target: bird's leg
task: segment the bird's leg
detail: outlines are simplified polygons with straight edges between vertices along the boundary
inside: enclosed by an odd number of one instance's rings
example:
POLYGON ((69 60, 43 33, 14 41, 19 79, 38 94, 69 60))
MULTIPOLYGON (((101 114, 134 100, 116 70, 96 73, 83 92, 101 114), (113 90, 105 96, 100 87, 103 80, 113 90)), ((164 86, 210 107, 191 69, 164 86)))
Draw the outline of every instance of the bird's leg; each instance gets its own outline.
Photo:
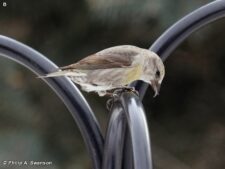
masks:
POLYGON ((105 94, 111 97, 107 100, 106 105, 107 110, 111 111, 110 110, 112 109, 113 105, 114 102, 119 99, 119 94, 117 93, 115 93, 115 91, 112 93, 108 92, 105 94))
POLYGON ((107 100, 106 105, 107 110, 110 111, 112 109, 114 100, 115 99, 111 98, 107 100))

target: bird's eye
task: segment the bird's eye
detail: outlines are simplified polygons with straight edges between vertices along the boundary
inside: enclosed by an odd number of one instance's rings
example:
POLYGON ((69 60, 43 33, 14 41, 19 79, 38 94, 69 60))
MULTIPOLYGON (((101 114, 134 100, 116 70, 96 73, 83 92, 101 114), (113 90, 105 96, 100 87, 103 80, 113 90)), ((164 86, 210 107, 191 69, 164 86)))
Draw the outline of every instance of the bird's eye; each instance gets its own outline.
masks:
POLYGON ((160 72, 161 71, 157 70, 155 75, 157 79, 158 78, 160 77, 160 72))

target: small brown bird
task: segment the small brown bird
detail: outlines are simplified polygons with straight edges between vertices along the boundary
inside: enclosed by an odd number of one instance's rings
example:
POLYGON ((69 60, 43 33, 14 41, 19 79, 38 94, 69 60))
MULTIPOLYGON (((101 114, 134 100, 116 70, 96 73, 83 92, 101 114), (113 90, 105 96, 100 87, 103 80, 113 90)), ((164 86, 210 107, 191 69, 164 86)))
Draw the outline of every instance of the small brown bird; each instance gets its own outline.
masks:
POLYGON ((97 53, 91 55, 75 63, 61 68, 57 71, 49 74, 43 77, 50 77, 65 76, 69 77, 72 81, 81 86, 83 91, 90 92, 97 92, 101 96, 107 95, 108 91, 114 90, 120 88, 128 88, 128 84, 132 82, 137 80, 141 80, 145 82, 150 84, 155 92, 155 97, 159 92, 160 86, 164 77, 165 72, 163 63, 157 54, 151 51, 134 46, 128 45, 122 45, 108 48, 97 53))

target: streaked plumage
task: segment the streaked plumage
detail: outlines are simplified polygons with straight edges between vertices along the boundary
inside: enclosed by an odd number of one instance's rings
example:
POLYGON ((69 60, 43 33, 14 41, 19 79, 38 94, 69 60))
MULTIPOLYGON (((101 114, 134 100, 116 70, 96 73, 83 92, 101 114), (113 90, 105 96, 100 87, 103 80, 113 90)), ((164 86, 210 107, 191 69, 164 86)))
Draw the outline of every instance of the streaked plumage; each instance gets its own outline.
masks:
POLYGON ((68 76, 74 82, 80 85, 84 91, 90 92, 94 91, 98 93, 100 96, 104 96, 108 90, 112 90, 118 88, 123 88, 132 82, 137 80, 141 80, 150 84, 151 84, 157 95, 158 93, 158 89, 163 79, 165 71, 164 70, 164 66, 160 58, 154 53, 148 50, 133 46, 129 45, 123 45, 121 46, 117 46, 106 49, 94 54, 87 57, 81 60, 76 63, 60 68, 60 70, 46 75, 45 77, 68 76))

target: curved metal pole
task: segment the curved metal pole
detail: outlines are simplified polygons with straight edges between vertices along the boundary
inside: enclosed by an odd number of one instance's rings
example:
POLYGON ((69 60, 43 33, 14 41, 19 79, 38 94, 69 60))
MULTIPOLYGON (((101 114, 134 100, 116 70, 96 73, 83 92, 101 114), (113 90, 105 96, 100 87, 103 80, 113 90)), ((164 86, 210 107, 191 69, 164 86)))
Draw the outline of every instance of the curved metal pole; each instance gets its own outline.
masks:
POLYGON ((134 169, 152 169, 152 160, 150 142, 150 138, 147 123, 145 114, 142 103, 141 102, 138 96, 131 92, 125 92, 123 93, 122 93, 120 98, 119 101, 120 101, 122 106, 125 113, 128 126, 128 129, 130 133, 131 143, 132 147, 129 147, 132 149, 133 159, 133 165, 134 169))
MULTIPOLYGON (((225 16, 225 0, 217 0, 204 6, 196 10, 184 17, 174 24, 168 29, 154 42, 150 48, 150 50, 155 52, 156 53, 161 57, 164 62, 166 59, 177 46, 183 41, 193 32, 207 24, 211 22, 221 18, 225 16)), ((132 85, 140 92, 140 98, 143 99, 145 93, 149 85, 143 82, 138 82, 132 85)))
MULTIPOLYGON (((99 169, 101 167, 103 146, 103 139, 102 134, 100 130, 99 125, 92 111, 82 95, 73 83, 67 78, 63 77, 57 78, 49 78, 43 79, 54 91, 60 98, 64 103, 72 115, 81 132, 87 148, 92 160, 93 165, 95 169, 99 169)), ((0 56, 3 56, 9 59, 13 60, 29 69, 33 72, 38 75, 42 75, 53 71, 57 69, 56 65, 45 57, 36 51, 27 46, 12 39, 0 35, 0 56)))
POLYGON ((139 98, 134 93, 130 92, 125 92, 121 94, 121 95, 118 101, 114 102, 114 107, 113 105, 112 113, 107 131, 107 135, 105 141, 105 148, 104 146, 105 151, 103 161, 103 169, 118 169, 122 168, 121 165, 121 161, 123 158, 123 163, 122 165, 124 169, 152 169, 152 160, 150 144, 150 140, 148 128, 144 110, 141 102, 139 98), (126 144, 130 140, 130 146, 124 146, 124 140, 126 144), (132 152, 132 158, 131 154, 126 154, 132 152), (127 137, 128 133, 131 136, 127 137))
POLYGON ((103 165, 102 169, 122 169, 120 168, 127 169, 133 169, 133 155, 131 139, 130 133, 128 130, 125 114, 120 103, 116 102, 118 103, 114 103, 115 106, 112 111, 111 114, 110 120, 108 124, 107 133, 105 140, 104 152, 103 157, 103 165))
POLYGON ((120 169, 122 168, 123 154, 123 150, 125 134, 126 124, 126 118, 120 103, 116 102, 114 102, 114 107, 111 113, 110 121, 109 121, 107 130, 107 134, 105 140, 104 152, 103 157, 103 162, 102 169, 120 169))
POLYGON ((133 159, 133 155, 132 144, 130 132, 128 129, 128 127, 126 127, 125 134, 124 144, 123 157, 123 164, 122 168, 125 169, 134 169, 133 159))

